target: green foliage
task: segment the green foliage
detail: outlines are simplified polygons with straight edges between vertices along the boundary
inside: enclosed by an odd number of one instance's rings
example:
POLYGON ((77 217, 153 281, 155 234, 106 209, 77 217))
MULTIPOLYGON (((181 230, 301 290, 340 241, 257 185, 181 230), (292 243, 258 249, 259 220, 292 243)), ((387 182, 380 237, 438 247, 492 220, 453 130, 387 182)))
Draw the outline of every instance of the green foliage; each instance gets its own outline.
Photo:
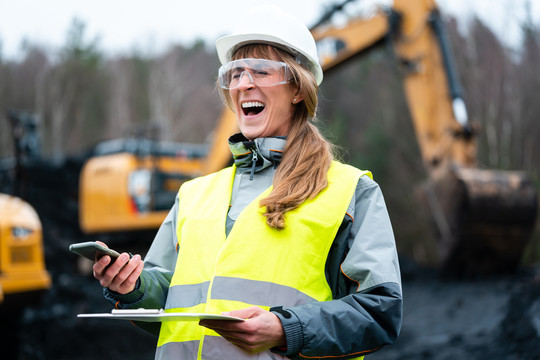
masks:
POLYGON ((107 94, 108 85, 107 77, 102 68, 102 61, 103 57, 99 49, 97 39, 86 40, 86 25, 78 19, 74 19, 67 33, 65 45, 61 51, 60 61, 52 66, 49 72, 48 85, 51 90, 46 99, 48 110, 45 118, 44 139, 51 149, 53 154, 57 156, 75 152, 83 145, 98 142, 102 136, 102 129, 106 126, 107 94))
POLYGON ((133 121, 136 123, 142 123, 150 119, 150 108, 148 100, 149 96, 149 86, 150 76, 151 60, 134 54, 131 59, 133 66, 132 76, 134 77, 134 82, 138 86, 132 90, 131 104, 134 108, 133 114, 137 118, 133 121))
POLYGON ((77 64, 84 67, 91 68, 98 68, 101 62, 102 56, 98 47, 99 43, 97 38, 86 42, 86 25, 81 19, 74 18, 67 33, 65 45, 61 52, 64 62, 77 64))

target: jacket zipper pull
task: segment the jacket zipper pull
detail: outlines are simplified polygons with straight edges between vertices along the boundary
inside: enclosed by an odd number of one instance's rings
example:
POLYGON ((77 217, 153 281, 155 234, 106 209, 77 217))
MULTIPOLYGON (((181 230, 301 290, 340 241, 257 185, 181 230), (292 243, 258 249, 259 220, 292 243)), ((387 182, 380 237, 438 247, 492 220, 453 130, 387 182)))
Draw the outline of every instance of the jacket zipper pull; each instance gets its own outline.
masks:
POLYGON ((252 164, 250 176, 250 180, 253 180, 254 176, 255 166, 256 168, 256 163, 258 159, 258 154, 257 156, 256 148, 253 148, 252 153, 252 164))

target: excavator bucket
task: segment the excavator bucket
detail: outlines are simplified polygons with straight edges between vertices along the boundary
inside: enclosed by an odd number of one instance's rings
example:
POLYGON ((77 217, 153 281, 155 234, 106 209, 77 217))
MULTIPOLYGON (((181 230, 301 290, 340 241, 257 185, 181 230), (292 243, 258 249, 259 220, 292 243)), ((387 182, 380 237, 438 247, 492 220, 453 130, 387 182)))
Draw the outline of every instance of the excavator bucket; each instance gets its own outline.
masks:
POLYGON ((536 190, 534 185, 523 172, 484 170, 473 168, 454 167, 444 176, 432 181, 432 189, 437 197, 437 210, 440 216, 437 223, 442 243, 440 248, 443 273, 455 277, 488 275, 510 273, 520 265, 524 250, 534 229, 538 208, 538 199, 536 190))

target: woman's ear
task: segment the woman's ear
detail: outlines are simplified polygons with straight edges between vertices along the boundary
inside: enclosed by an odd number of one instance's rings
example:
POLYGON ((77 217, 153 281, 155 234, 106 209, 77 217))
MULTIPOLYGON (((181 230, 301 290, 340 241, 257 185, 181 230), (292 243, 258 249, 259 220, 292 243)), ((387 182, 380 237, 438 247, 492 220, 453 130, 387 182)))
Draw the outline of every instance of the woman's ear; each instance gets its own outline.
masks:
POLYGON ((304 100, 304 98, 298 89, 295 93, 293 98, 292 101, 293 104, 296 104, 304 100))

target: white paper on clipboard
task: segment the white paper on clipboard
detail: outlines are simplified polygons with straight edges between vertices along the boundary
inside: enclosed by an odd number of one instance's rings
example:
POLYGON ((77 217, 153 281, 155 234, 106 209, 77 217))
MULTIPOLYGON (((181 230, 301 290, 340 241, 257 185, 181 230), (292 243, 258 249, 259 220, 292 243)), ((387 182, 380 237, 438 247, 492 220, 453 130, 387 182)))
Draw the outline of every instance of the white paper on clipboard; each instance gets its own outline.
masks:
POLYGON ((153 309, 114 309, 109 313, 101 313, 79 314, 76 317, 83 318, 97 318, 112 319, 125 320, 149 322, 180 321, 218 320, 244 321, 244 319, 223 315, 199 313, 167 313, 163 310, 153 309))

